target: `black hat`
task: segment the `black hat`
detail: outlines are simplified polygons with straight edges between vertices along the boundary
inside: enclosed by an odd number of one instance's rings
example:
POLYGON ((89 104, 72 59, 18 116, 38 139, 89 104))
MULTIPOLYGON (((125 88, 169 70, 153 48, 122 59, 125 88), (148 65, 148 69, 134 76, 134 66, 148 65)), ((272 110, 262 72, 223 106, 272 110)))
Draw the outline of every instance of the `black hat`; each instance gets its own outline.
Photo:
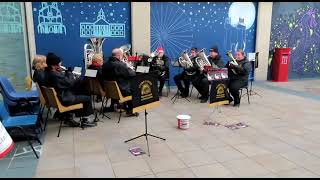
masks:
POLYGON ((46 58, 46 62, 48 66, 57 65, 61 62, 61 58, 56 55, 53 53, 48 53, 46 58))
POLYGON ((218 48, 219 47, 213 46, 214 47, 210 48, 210 52, 214 52, 219 53, 218 48))

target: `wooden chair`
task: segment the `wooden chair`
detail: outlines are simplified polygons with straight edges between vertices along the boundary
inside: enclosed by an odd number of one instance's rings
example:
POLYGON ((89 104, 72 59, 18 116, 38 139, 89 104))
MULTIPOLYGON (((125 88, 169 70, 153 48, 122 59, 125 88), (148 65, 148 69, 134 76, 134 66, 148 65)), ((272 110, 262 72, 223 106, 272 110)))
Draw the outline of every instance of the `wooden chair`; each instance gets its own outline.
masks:
MULTIPOLYGON (((42 86, 48 99, 48 104, 52 107, 56 108, 59 113, 69 112, 71 111, 78 110, 83 108, 83 104, 81 103, 68 106, 64 106, 60 101, 57 96, 57 94, 54 88, 46 87, 42 86)), ((65 120, 61 119, 60 124, 58 135, 57 137, 59 137, 63 121, 65 120)), ((82 120, 82 116, 80 119, 81 127, 83 128, 82 120)), ((45 125, 46 127, 46 124, 45 125)))
POLYGON ((122 113, 122 109, 121 108, 125 102, 132 100, 132 96, 128 96, 124 97, 121 92, 119 87, 116 81, 105 81, 104 84, 104 88, 106 93, 107 91, 106 97, 114 99, 119 100, 120 108, 120 113, 118 123, 120 122, 121 117, 122 113))
MULTIPOLYGON (((108 98, 106 97, 106 93, 100 83, 96 78, 88 77, 86 77, 87 84, 89 85, 88 88, 88 90, 91 96, 100 95, 102 98, 102 105, 100 110, 100 114, 102 114, 102 118, 105 117, 109 118, 110 120, 110 117, 106 116, 103 112, 104 107, 107 106, 108 98)), ((92 96, 92 101, 93 109, 96 110, 95 106, 95 102, 93 97, 92 96)), ((95 119, 96 119, 100 120, 97 118, 97 114, 95 110, 95 119)))
POLYGON ((36 86, 39 93, 40 105, 40 107, 39 116, 42 122, 43 126, 43 130, 45 131, 46 129, 46 125, 48 120, 49 114, 50 112, 51 114, 51 108, 49 102, 48 104, 48 99, 45 92, 44 91, 39 85, 40 84, 36 83, 36 86), (42 117, 43 115, 44 109, 47 108, 47 113, 45 121, 44 121, 42 117))

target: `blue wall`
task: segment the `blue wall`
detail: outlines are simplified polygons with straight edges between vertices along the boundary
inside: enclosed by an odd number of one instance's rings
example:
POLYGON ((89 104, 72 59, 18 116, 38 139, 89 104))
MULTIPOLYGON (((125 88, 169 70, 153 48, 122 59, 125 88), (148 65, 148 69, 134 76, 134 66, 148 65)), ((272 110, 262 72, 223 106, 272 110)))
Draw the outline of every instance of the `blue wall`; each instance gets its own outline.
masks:
POLYGON ((298 78, 320 76, 320 28, 319 24, 320 10, 320 2, 274 2, 273 5, 272 20, 271 29, 270 50, 271 50, 269 58, 269 74, 268 79, 271 79, 271 65, 274 48, 285 47, 291 48, 291 59, 289 73, 289 79, 298 78))
MULTIPOLYGON (((97 19, 98 13, 102 10, 105 16, 105 20, 109 23, 119 23, 125 25, 124 34, 122 37, 109 37, 109 34, 104 42, 103 47, 103 52, 106 57, 110 56, 112 49, 131 42, 131 11, 129 2, 54 2, 50 2, 46 4, 42 4, 41 2, 33 2, 33 15, 35 35, 36 45, 36 52, 39 54, 46 54, 49 52, 53 52, 62 57, 64 66, 83 66, 83 55, 84 51, 83 48, 85 43, 87 43, 87 37, 80 37, 80 23, 94 23, 97 19), (42 29, 38 26, 44 19, 38 20, 41 9, 45 15, 47 10, 44 10, 47 5, 51 7, 51 11, 54 19, 59 21, 58 27, 56 31, 50 31, 42 29), (62 17, 60 22, 59 17, 59 10, 62 17), (52 8, 53 5, 58 8, 52 8)), ((48 27, 47 24, 42 23, 42 28, 48 27)), ((104 22, 100 21, 96 23, 102 25, 104 22)))
MULTIPOLYGON (((229 58, 225 55, 228 50, 232 50, 234 52, 239 48, 243 48, 248 53, 255 52, 256 17, 257 11, 257 3, 245 2, 235 3, 229 2, 151 2, 151 51, 153 51, 159 46, 163 46, 166 52, 165 52, 172 60, 177 59, 183 50, 193 47, 197 47, 199 50, 206 47, 206 55, 209 55, 209 48, 215 45, 218 46, 221 55, 226 64, 229 58), (238 24, 239 16, 244 17, 244 24, 238 24)), ((173 81, 173 76, 178 73, 178 69, 171 66, 170 69, 170 84, 175 85, 173 81)))

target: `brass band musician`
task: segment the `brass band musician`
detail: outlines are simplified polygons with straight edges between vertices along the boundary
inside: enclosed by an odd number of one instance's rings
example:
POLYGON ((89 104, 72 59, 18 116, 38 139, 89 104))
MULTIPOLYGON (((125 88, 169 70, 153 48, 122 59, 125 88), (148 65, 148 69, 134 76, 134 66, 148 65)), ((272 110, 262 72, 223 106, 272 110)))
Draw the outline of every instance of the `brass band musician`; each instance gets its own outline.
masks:
POLYGON ((248 77, 251 70, 251 65, 247 58, 246 57, 244 52, 242 49, 238 49, 236 53, 236 55, 235 59, 238 63, 233 63, 231 62, 227 63, 226 67, 228 68, 229 83, 228 85, 229 91, 232 96, 232 98, 230 95, 229 103, 230 103, 234 100, 234 106, 239 106, 240 104, 239 90, 240 88, 248 85, 248 77))
MULTIPOLYGON (((209 97, 209 82, 205 71, 198 76, 195 78, 194 78, 192 82, 194 87, 198 90, 201 96, 199 98, 201 103, 206 103, 209 97)), ((224 67, 224 63, 219 54, 218 48, 215 46, 210 49, 210 55, 208 58, 209 61, 211 65, 214 64, 219 68, 223 68, 224 67)))
POLYGON ((174 81, 176 84, 180 92, 181 97, 184 98, 189 96, 189 92, 190 82, 197 76, 199 76, 199 68, 195 60, 197 56, 197 49, 198 48, 194 47, 192 48, 191 49, 191 55, 190 59, 192 62, 193 66, 191 67, 185 68, 183 72, 174 76, 174 81), (183 81, 184 87, 182 85, 181 81, 183 81))
POLYGON ((163 48, 159 48, 157 49, 158 55, 154 57, 153 58, 150 64, 151 64, 150 71, 156 72, 158 76, 158 80, 160 83, 158 92, 160 97, 161 95, 162 97, 162 90, 164 86, 165 82, 165 81, 169 76, 169 59, 165 54, 164 56, 164 52, 163 48))

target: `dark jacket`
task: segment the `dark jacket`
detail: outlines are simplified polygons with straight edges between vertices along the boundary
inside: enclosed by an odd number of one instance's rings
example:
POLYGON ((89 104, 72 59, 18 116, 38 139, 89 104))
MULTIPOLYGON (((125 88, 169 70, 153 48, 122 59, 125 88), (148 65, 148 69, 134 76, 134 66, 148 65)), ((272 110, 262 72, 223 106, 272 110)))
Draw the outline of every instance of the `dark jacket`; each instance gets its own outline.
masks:
POLYGON ((130 79, 131 77, 136 75, 135 71, 134 71, 130 68, 123 62, 114 57, 110 57, 108 61, 103 64, 102 68, 102 72, 103 80, 112 81, 116 81, 122 93, 126 95, 130 95, 131 94, 130 89, 130 79))
POLYGON ((162 55, 164 56, 160 59, 160 61, 156 60, 159 58, 157 56, 152 59, 150 71, 154 72, 154 71, 158 72, 159 75, 160 73, 165 71, 166 72, 165 74, 167 78, 169 74, 169 59, 166 55, 162 55))
POLYGON ((226 64, 226 66, 228 69, 228 75, 230 80, 240 80, 242 82, 248 82, 248 78, 249 74, 251 71, 251 65, 247 58, 246 57, 242 60, 237 62, 239 64, 236 66, 232 68, 235 69, 235 70, 237 74, 234 74, 232 70, 230 69, 232 69, 229 65, 229 63, 226 64))
POLYGON ((34 80, 32 81, 39 84, 39 86, 45 86, 48 80, 48 78, 47 71, 43 70, 35 70, 33 74, 32 80, 34 80))
POLYGON ((58 98, 61 100, 64 105, 71 105, 76 99, 75 93, 74 92, 79 86, 81 82, 80 83, 80 79, 75 79, 75 78, 71 71, 61 72, 55 72, 49 71, 48 74, 48 81, 47 85, 48 87, 52 87, 56 90, 58 98))
POLYGON ((222 68, 226 65, 224 65, 224 61, 220 59, 222 58, 220 57, 222 56, 218 55, 214 58, 213 59, 210 55, 208 58, 208 60, 209 60, 211 64, 215 64, 216 65, 220 68, 222 68))
POLYGON ((195 60, 197 57, 198 56, 191 58, 190 60, 192 61, 193 65, 192 67, 186 68, 183 70, 187 73, 191 73, 189 74, 194 73, 194 75, 192 76, 199 74, 200 73, 200 69, 198 65, 195 60))

